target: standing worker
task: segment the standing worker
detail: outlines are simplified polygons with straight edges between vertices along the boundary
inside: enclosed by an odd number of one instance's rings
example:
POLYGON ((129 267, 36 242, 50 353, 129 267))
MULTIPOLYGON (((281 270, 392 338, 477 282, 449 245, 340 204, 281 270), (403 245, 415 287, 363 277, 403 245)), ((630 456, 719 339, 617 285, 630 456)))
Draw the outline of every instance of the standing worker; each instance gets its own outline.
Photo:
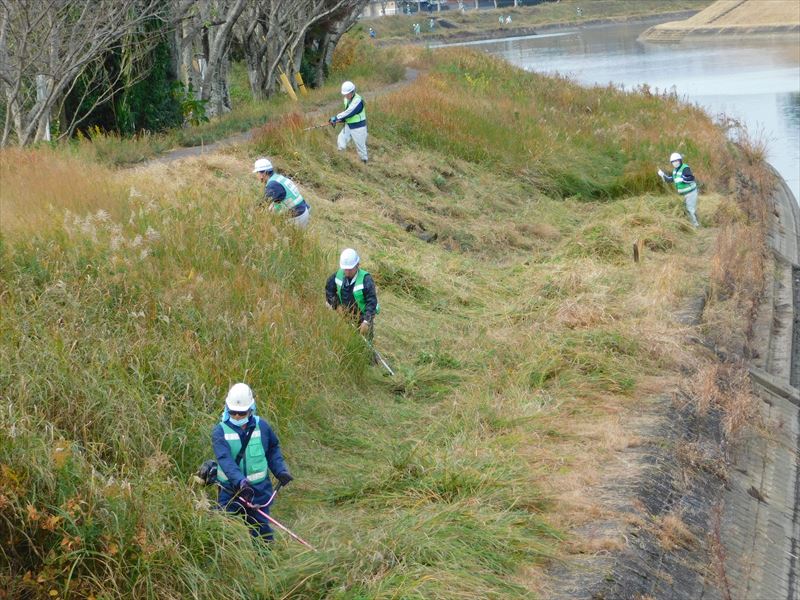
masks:
POLYGON ((328 307, 335 309, 341 307, 356 318, 360 334, 370 341, 373 336, 374 317, 381 311, 377 298, 376 288, 372 277, 368 272, 360 268, 360 258, 354 249, 348 248, 341 253, 338 271, 330 276, 326 284, 326 300, 328 307))
POLYGON ((258 179, 265 185, 264 198, 258 203, 268 202, 270 211, 278 214, 286 213, 294 225, 303 228, 307 226, 310 214, 310 208, 304 199, 295 183, 288 178, 274 173, 273 165, 267 158, 261 158, 255 161, 253 173, 257 174, 258 179))
POLYGON ((239 498, 268 514, 270 507, 264 505, 270 500, 273 490, 268 470, 272 472, 282 485, 286 485, 293 480, 284 461, 277 437, 268 423, 255 414, 255 401, 251 388, 243 383, 237 383, 230 388, 226 398, 225 409, 221 420, 212 431, 212 444, 218 465, 217 479, 221 485, 218 498, 219 506, 228 512, 243 515, 254 536, 268 541, 272 541, 272 530, 266 518, 259 514, 256 508, 250 508, 239 502, 239 498))
POLYGON ((685 208, 692 224, 696 228, 700 226, 696 216, 696 211, 698 198, 697 185, 694 177, 688 165, 683 162, 683 156, 679 153, 673 152, 670 157, 670 161, 673 166, 673 171, 671 176, 666 174, 659 168, 658 175, 666 182, 674 183, 677 191, 685 200, 685 208))
POLYGON ((341 87, 341 93, 344 97, 344 110, 329 120, 332 126, 339 122, 343 122, 344 126, 340 132, 337 141, 339 151, 345 150, 351 138, 354 142, 359 156, 363 163, 368 163, 367 145, 366 147, 367 135, 365 104, 361 96, 355 93, 355 85, 350 81, 345 81, 341 87))

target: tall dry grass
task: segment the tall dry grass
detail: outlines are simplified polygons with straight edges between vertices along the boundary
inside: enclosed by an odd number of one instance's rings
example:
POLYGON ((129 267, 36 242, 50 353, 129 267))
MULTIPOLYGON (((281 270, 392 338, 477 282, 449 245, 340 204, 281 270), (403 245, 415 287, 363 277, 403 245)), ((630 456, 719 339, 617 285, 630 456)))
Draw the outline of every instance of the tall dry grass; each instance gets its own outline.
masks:
POLYGON ((769 232, 772 201, 771 195, 776 182, 774 173, 765 161, 763 144, 756 140, 750 140, 744 131, 737 146, 740 167, 734 171, 733 195, 738 211, 728 210, 720 213, 720 229, 711 261, 709 314, 713 322, 709 331, 716 344, 735 356, 749 358, 753 352, 750 346, 755 333, 753 329, 771 272, 767 237, 769 232))
MULTIPOLYGON (((374 121, 393 140, 428 150, 438 150, 467 161, 481 164, 495 172, 523 178, 542 192, 551 196, 605 199, 661 190, 658 178, 653 178, 653 171, 671 151, 678 150, 692 157, 696 169, 702 173, 714 174, 730 172, 730 153, 725 135, 697 108, 683 105, 676 96, 652 93, 648 88, 629 94, 612 87, 586 88, 561 77, 548 77, 524 72, 483 54, 454 49, 438 51, 424 58, 432 70, 402 91, 380 100, 377 112, 373 109, 374 121), (676 132, 692 129, 692 139, 676 132)), ((707 182, 723 190, 728 182, 715 180, 707 182)))
POLYGON ((43 229, 49 229, 60 220, 64 210, 69 210, 77 214, 81 214, 103 210, 117 218, 121 217, 121 202, 127 191, 115 182, 111 171, 90 161, 60 156, 51 151, 8 148, 0 152, 0 230, 6 235, 27 233, 32 234, 43 229))

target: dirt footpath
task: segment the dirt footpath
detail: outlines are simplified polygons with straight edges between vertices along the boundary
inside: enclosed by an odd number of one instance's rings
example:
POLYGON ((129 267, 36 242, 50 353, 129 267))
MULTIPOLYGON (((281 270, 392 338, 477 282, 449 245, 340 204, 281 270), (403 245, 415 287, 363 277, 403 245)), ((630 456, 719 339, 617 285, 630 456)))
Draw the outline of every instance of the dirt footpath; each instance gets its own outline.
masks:
MULTIPOLYGON (((169 163, 186 158, 217 153, 227 146, 233 146, 247 143, 252 139, 254 130, 249 130, 209 144, 190 147, 176 148, 145 163, 169 163)), ((369 101, 398 89, 415 80, 419 74, 418 70, 407 67, 404 79, 393 84, 388 85, 374 92, 367 92, 363 94, 365 101, 369 101)), ((340 111, 340 104, 332 104, 330 106, 330 111, 340 111)), ((307 114, 307 116, 321 116, 322 112, 318 110, 307 114)))

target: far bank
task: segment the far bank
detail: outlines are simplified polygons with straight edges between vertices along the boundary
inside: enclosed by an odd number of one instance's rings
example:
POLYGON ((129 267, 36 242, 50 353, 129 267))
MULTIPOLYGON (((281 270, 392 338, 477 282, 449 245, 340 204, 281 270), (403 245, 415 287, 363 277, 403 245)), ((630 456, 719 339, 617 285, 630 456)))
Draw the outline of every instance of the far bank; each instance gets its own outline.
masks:
POLYGON ((687 38, 693 39, 720 36, 759 36, 792 35, 796 38, 800 30, 800 3, 793 0, 771 0, 767 2, 760 0, 719 0, 690 18, 678 19, 652 27, 643 33, 641 37, 642 41, 655 42, 679 42, 687 38))
POLYGON ((584 26, 605 23, 654 18, 660 21, 686 19, 707 7, 712 0, 668 0, 656 3, 646 0, 631 0, 624 2, 608 0, 594 0, 590 2, 580 2, 576 0, 563 0, 557 3, 549 2, 533 6, 513 7, 485 10, 468 10, 462 13, 455 9, 429 13, 425 12, 362 19, 361 26, 367 31, 370 27, 375 31, 377 43, 382 45, 413 42, 440 43, 530 35, 555 28, 584 26), (419 34, 414 33, 414 26, 419 23, 419 34))

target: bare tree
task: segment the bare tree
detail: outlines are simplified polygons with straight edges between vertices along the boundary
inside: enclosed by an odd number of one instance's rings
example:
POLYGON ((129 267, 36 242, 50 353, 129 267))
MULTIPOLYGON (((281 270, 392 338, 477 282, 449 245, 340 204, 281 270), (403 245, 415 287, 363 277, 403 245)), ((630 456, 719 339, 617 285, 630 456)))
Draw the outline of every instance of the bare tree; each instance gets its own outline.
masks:
POLYGON ((173 34, 174 69, 188 90, 205 103, 208 116, 220 115, 231 108, 228 81, 229 53, 234 36, 243 49, 254 96, 271 94, 281 69, 291 78, 300 70, 305 49, 313 44, 321 57, 317 68, 319 82, 341 35, 352 25, 369 0, 0 0, 0 117, 4 121, 0 146, 15 140, 22 145, 47 137, 50 116, 66 114, 62 107, 66 98, 77 102, 82 110, 59 123, 59 137, 71 135, 79 122, 119 90, 122 78, 129 85, 138 73, 147 74, 146 67, 137 71, 138 65, 146 65, 152 49, 146 33, 148 23, 159 19, 159 35, 173 34), (119 53, 121 68, 108 69, 106 62, 111 53, 119 53))
POLYGON ((332 14, 323 25, 315 33, 316 35, 307 37, 306 42, 308 46, 315 46, 318 51, 319 59, 314 66, 316 80, 320 85, 324 80, 325 72, 331 65, 335 48, 342 36, 357 22, 361 8, 355 7, 332 14))
POLYGON ((207 102, 207 109, 209 116, 219 115, 230 110, 230 97, 227 80, 230 46, 233 39, 233 31, 249 0, 173 0, 173 17, 177 22, 175 49, 183 83, 195 93, 197 99, 207 102))
MULTIPOLYGON (((84 85, 84 96, 91 94, 93 101, 73 116, 71 123, 60 123, 60 137, 68 135, 85 115, 113 94, 123 69, 110 81, 100 63, 108 53, 133 43, 134 39, 146 39, 142 28, 150 19, 164 19, 165 3, 161 0, 0 0, 0 91, 5 112, 0 147, 9 144, 13 137, 18 144, 24 145, 47 137, 49 118, 81 79, 84 85)), ((136 60, 130 53, 127 59, 136 60)), ((135 52, 129 45, 128 52, 135 52)))
MULTIPOLYGON (((357 19, 369 0, 249 0, 244 17, 235 29, 237 40, 243 48, 252 92, 257 97, 266 96, 274 90, 277 77, 282 69, 291 78, 300 70, 304 51, 311 36, 329 65, 333 49, 341 36, 357 19)), ((321 68, 316 81, 322 82, 321 68)))

